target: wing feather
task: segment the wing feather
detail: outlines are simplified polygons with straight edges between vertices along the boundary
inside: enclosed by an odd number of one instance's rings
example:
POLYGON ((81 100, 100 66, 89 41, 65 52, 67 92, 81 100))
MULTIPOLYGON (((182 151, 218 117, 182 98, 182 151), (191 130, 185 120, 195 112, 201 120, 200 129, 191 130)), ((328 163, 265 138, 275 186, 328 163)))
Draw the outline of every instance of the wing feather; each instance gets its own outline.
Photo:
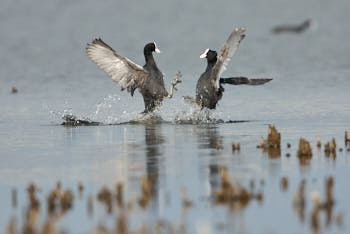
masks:
POLYGON ((122 56, 118 54, 108 45, 100 39, 96 39, 92 41, 92 43, 87 45, 86 52, 89 58, 100 68, 105 71, 112 80, 116 82, 120 85, 122 90, 127 89, 133 95, 135 89, 141 87, 148 75, 148 71, 139 65, 138 65, 127 58, 122 56))
POLYGON ((242 76, 240 77, 220 78, 220 84, 224 84, 239 85, 262 85, 273 80, 272 78, 258 78, 250 79, 246 77, 242 77, 242 76))
POLYGON ((243 28, 235 28, 233 32, 230 35, 225 44, 221 47, 217 62, 215 65, 211 74, 211 80, 216 88, 218 89, 219 87, 219 82, 221 74, 226 70, 227 65, 238 48, 241 41, 245 36, 244 31, 245 33, 245 28, 241 27, 243 28))

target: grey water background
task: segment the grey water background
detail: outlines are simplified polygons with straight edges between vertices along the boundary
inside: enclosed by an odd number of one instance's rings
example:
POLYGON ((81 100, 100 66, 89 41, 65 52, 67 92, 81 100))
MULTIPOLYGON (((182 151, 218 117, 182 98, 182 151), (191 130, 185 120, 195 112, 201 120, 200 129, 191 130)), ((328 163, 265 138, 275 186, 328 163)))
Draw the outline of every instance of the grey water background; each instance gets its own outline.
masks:
MULTIPOLYGON (((323 142, 335 137, 339 146, 343 147, 344 130, 350 128, 350 53, 349 1, 302 0, 194 1, 82 1, 0 0, 0 81, 0 204, 0 226, 3 231, 12 215, 22 216, 22 205, 26 204, 25 187, 33 180, 43 191, 39 194, 43 199, 59 179, 65 187, 75 189, 78 180, 85 184, 84 195, 96 193, 104 184, 112 188, 117 180, 126 185, 126 194, 132 196, 139 192, 140 179, 144 175, 153 173, 157 174, 157 195, 150 209, 133 217, 131 221, 134 226, 158 219, 170 220, 175 226, 185 221, 189 233, 310 233, 310 224, 306 221, 302 224, 292 208, 292 198, 301 179, 307 179, 307 212, 311 212, 310 192, 318 189, 323 197, 323 178, 329 175, 335 175, 336 212, 343 212, 345 227, 339 229, 334 225, 323 230, 324 233, 348 233, 350 219, 349 152, 338 152, 336 162, 317 153, 315 146, 317 136, 321 136, 323 142), (85 44, 99 36, 117 51, 140 65, 144 64, 143 45, 154 40, 163 53, 155 56, 158 65, 165 75, 165 82, 168 88, 172 78, 179 69, 183 73, 183 79, 173 99, 165 101, 159 113, 168 123, 152 125, 119 125, 67 128, 60 126, 62 114, 68 113, 108 124, 122 123, 135 119, 143 108, 142 98, 138 93, 132 98, 115 84, 85 56, 85 44), (194 95, 196 82, 206 65, 198 56, 207 48, 218 49, 236 26, 246 26, 246 37, 228 67, 225 76, 272 77, 273 81, 263 86, 227 86, 222 100, 211 116, 225 120, 251 120, 243 123, 184 125, 174 123, 175 118, 187 119, 196 115, 196 108, 183 102, 182 95, 194 95), (247 186, 250 179, 265 180, 263 204, 252 202, 241 212, 230 212, 227 207, 214 207, 208 200, 212 191, 218 188, 220 181, 217 167, 225 164, 232 178, 247 186), (256 148, 261 136, 267 137, 267 124, 274 124, 282 135, 282 156, 272 160, 256 148), (299 23, 308 18, 316 19, 318 29, 300 34, 273 35, 270 30, 274 25, 299 23), (299 137, 309 139, 314 149, 314 156, 309 166, 300 166, 296 156, 299 137), (184 187, 195 205, 184 215, 181 208, 181 191, 184 187), (19 194, 19 207, 11 209, 10 190, 17 187, 19 194), (288 192, 281 193, 278 182, 284 174, 291 180, 288 192), (240 142, 242 149, 239 154, 231 154, 231 141, 240 142), (14 95, 9 92, 13 85, 20 91, 14 95), (286 148, 287 141, 293 145, 291 149, 286 148), (289 152, 291 157, 284 157, 289 152), (217 150, 218 145, 224 149, 217 150)), ((92 219, 85 214, 85 203, 77 199, 73 210, 60 223, 60 227, 72 233, 87 233, 100 223, 112 226, 114 218, 106 215, 103 208, 97 209, 92 219)))

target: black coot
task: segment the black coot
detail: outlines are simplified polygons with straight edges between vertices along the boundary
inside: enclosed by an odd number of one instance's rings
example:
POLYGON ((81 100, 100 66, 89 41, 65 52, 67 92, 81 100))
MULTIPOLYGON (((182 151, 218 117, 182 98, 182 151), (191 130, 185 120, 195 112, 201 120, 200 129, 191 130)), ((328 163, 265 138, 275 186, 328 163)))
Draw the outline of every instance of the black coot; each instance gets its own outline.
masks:
POLYGON ((144 48, 144 53, 146 64, 142 67, 133 62, 127 58, 120 55, 100 39, 96 39, 92 41, 92 43, 87 45, 86 51, 89 58, 96 63, 98 67, 105 71, 111 79, 119 84, 122 90, 127 89, 131 94, 132 97, 137 88, 144 98, 145 109, 144 113, 152 112, 156 107, 160 105, 163 99, 172 97, 174 88, 180 81, 181 74, 178 72, 171 84, 170 95, 167 91, 164 86, 163 74, 158 68, 153 56, 152 52, 161 53, 154 42, 147 44, 144 48))
POLYGON ((245 36, 245 28, 236 28, 231 34, 225 44, 221 48, 219 57, 216 51, 206 49, 204 53, 199 58, 207 58, 207 66, 206 70, 200 77, 197 83, 196 91, 196 95, 195 102, 203 108, 215 109, 218 102, 222 97, 224 90, 222 84, 226 84, 239 85, 243 84, 252 85, 261 85, 272 80, 273 79, 249 79, 245 77, 240 77, 220 78, 221 75, 226 68, 225 68, 235 52, 238 48, 241 41, 245 36))

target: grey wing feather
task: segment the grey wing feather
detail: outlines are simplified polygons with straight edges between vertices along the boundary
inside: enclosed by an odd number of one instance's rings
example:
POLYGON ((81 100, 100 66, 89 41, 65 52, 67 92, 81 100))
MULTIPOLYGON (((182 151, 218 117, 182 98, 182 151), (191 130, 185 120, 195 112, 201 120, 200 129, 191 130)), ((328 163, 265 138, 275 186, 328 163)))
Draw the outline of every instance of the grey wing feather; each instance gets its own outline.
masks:
POLYGON ((261 78, 257 79, 249 79, 249 83, 246 85, 262 85, 273 80, 274 79, 268 78, 261 78))
POLYGON ((235 28, 233 32, 230 35, 225 44, 221 47, 217 62, 213 69, 211 76, 211 80, 214 84, 217 89, 219 88, 219 82, 221 74, 226 70, 226 67, 228 63, 238 48, 241 41, 245 36, 244 31, 245 33, 245 28, 241 27, 243 28, 235 28))
POLYGON ((105 71, 112 80, 116 82, 120 85, 122 90, 127 89, 133 95, 135 89, 141 87, 148 75, 148 71, 147 71, 142 67, 136 64, 125 57, 118 54, 109 46, 100 39, 96 39, 92 41, 92 43, 87 45, 86 52, 89 58, 100 68, 105 71))
POLYGON ((273 80, 274 79, 268 78, 260 78, 250 79, 246 77, 232 77, 228 78, 220 78, 220 84, 224 84, 239 85, 262 85, 273 80))

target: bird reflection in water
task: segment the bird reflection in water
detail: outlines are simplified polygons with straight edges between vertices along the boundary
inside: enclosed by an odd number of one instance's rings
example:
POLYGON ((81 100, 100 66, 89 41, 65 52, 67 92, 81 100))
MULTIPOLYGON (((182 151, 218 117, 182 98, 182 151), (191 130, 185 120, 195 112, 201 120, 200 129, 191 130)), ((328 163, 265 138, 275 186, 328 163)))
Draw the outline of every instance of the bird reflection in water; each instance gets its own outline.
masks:
POLYGON ((162 153, 160 150, 160 145, 162 145, 165 141, 165 137, 162 135, 161 130, 161 125, 157 124, 154 124, 150 125, 145 125, 145 143, 146 147, 145 149, 147 162, 146 163, 146 170, 148 178, 153 181, 154 184, 152 193, 157 197, 158 186, 159 180, 159 157, 162 153))
POLYGON ((223 137, 218 135, 217 127, 215 126, 207 126, 203 127, 198 127, 197 136, 198 134, 199 144, 199 149, 216 149, 209 154, 211 155, 215 155, 219 154, 219 150, 223 149, 223 137))
POLYGON ((199 145, 198 144, 199 149, 209 149, 208 155, 212 157, 209 160, 208 166, 209 170, 209 182, 211 190, 219 188, 220 184, 220 166, 218 163, 217 155, 218 157, 222 153, 223 145, 223 137, 219 135, 217 126, 207 125, 203 126, 196 127, 196 131, 199 145))

